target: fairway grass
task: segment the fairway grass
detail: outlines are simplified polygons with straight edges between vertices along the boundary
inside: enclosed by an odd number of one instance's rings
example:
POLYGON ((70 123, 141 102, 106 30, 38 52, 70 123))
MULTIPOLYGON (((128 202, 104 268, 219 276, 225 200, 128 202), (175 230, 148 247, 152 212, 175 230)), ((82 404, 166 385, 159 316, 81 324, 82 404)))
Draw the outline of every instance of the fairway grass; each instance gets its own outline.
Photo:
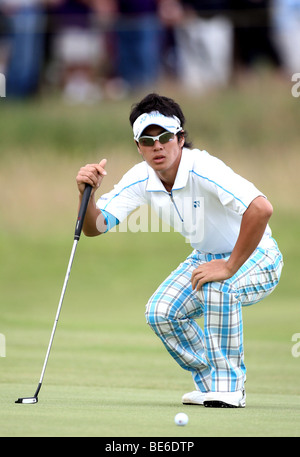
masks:
POLYGON ((13 403, 16 392, 30 391, 30 386, 16 383, 2 386, 1 400, 2 410, 5 409, 5 421, 2 420, 0 436, 15 437, 173 437, 299 437, 300 400, 292 395, 284 395, 249 393, 246 409, 214 409, 195 406, 180 405, 181 391, 174 389, 170 390, 133 388, 135 387, 104 388, 68 387, 59 385, 46 386, 37 405, 21 405, 13 403), (189 421, 187 427, 177 427, 174 423, 174 417, 179 412, 188 413, 189 421))
MULTIPOLYGON (((300 410, 299 380, 300 376, 299 358, 292 357, 292 335, 298 331, 298 302, 292 276, 287 274, 283 278, 283 286, 258 305, 244 309, 245 345, 247 373, 247 405, 245 409, 223 410, 181 405, 181 396, 194 388, 190 374, 177 366, 145 323, 144 305, 161 278, 186 255, 187 245, 181 242, 176 251, 171 247, 178 241, 177 234, 111 234, 93 241, 83 237, 79 244, 38 404, 34 405, 14 404, 18 397, 32 396, 36 390, 53 323, 72 240, 39 239, 7 237, 1 249, 7 261, 1 272, 3 308, 2 313, 2 332, 6 335, 7 355, 1 359, 1 405, 0 436, 65 436, 134 437, 299 436, 300 410), (174 426, 174 415, 181 411, 187 412, 190 420, 185 428, 174 426), (168 252, 166 256, 157 257, 156 252, 168 252), (286 289, 291 292, 286 300, 286 289), (286 310, 282 314, 282 301, 286 310)), ((287 273, 294 269, 287 265, 287 273)), ((284 246, 288 249, 290 237, 284 246)))

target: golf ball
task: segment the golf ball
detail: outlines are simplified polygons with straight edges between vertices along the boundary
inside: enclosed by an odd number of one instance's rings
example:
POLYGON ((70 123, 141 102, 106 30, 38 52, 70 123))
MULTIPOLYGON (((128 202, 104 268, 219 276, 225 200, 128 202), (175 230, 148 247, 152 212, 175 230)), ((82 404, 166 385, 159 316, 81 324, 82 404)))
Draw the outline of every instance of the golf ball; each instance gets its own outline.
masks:
POLYGON ((175 417, 175 424, 179 426, 185 426, 188 422, 189 419, 188 418, 187 414, 183 413, 177 413, 175 417))

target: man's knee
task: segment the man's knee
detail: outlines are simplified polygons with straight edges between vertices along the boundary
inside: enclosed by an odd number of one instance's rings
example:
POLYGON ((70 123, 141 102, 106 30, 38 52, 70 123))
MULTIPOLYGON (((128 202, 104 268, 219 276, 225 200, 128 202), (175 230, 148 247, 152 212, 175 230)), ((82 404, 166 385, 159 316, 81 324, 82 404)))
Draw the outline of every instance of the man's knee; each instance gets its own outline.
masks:
POLYGON ((168 320, 168 316, 167 307, 164 303, 158 300, 150 300, 146 306, 146 310, 145 315, 147 324, 151 326, 151 327, 157 325, 157 323, 167 320, 168 320))

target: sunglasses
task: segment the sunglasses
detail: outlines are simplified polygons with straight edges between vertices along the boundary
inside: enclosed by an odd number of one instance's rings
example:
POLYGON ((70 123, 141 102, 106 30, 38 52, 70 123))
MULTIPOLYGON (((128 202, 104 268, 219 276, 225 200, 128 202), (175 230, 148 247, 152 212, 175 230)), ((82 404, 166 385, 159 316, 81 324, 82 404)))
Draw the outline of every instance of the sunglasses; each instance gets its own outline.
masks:
POLYGON ((139 138, 139 141, 138 141, 141 146, 153 146, 156 140, 158 140, 161 144, 165 144, 173 140, 175 136, 173 133, 168 132, 164 132, 157 136, 143 136, 139 138))

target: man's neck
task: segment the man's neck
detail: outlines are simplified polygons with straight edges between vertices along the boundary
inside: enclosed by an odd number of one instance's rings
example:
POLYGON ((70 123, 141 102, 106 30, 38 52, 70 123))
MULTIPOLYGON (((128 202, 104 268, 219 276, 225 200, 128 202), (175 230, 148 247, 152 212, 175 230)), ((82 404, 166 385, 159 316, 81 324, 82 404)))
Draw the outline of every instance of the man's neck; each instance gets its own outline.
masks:
POLYGON ((156 173, 159 178, 167 191, 167 192, 171 192, 172 189, 175 182, 175 181, 180 163, 182 157, 181 153, 178 161, 173 167, 168 170, 162 172, 158 171, 156 171, 156 173))
POLYGON ((162 183, 167 191, 168 192, 170 193, 173 187, 174 183, 174 181, 171 183, 165 182, 160 176, 160 179, 162 183))

